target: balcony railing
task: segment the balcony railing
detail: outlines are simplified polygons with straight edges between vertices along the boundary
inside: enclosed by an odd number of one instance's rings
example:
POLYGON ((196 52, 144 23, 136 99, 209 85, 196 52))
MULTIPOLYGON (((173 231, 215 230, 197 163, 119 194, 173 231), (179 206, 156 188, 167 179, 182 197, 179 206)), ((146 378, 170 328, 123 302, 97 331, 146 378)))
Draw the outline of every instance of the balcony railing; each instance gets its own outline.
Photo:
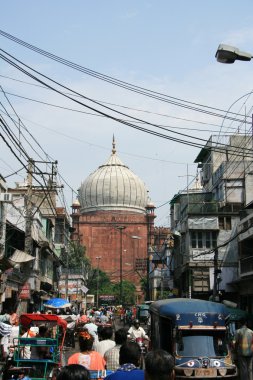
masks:
POLYGON ((218 202, 203 203, 199 202, 200 203, 189 203, 188 208, 188 214, 216 214, 220 215, 230 213, 234 213, 238 214, 238 213, 241 209, 241 204, 227 204, 222 207, 220 207, 220 203, 218 202))
POLYGON ((253 256, 251 256, 249 257, 240 259, 240 275, 241 277, 251 275, 253 275, 253 256))

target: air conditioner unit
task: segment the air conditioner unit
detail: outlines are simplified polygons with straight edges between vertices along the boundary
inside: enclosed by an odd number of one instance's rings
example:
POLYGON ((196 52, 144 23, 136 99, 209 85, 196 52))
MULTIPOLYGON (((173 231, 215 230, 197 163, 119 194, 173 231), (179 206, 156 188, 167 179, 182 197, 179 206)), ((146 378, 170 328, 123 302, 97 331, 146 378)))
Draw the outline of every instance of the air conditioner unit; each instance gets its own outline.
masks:
POLYGON ((13 194, 11 193, 0 193, 0 201, 5 202, 12 202, 12 198, 13 194))

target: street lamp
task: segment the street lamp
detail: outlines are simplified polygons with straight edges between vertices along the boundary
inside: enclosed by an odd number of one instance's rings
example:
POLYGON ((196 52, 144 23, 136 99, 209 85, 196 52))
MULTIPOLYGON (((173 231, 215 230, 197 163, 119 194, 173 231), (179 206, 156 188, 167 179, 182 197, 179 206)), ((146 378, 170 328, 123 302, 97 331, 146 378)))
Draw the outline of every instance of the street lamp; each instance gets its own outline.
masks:
POLYGON ((123 290, 122 271, 122 266, 123 248, 123 243, 122 234, 124 229, 126 229, 126 226, 117 226, 116 229, 120 231, 120 304, 122 305, 123 294, 123 290))
POLYGON ((248 61, 250 61, 253 57, 251 53, 241 51, 237 48, 229 45, 221 44, 220 44, 216 52, 215 56, 218 62, 222 63, 231 64, 235 62, 235 60, 248 61))
POLYGON ((98 309, 99 303, 99 262, 102 257, 101 256, 97 256, 96 258, 97 262, 97 288, 96 301, 96 305, 98 309))

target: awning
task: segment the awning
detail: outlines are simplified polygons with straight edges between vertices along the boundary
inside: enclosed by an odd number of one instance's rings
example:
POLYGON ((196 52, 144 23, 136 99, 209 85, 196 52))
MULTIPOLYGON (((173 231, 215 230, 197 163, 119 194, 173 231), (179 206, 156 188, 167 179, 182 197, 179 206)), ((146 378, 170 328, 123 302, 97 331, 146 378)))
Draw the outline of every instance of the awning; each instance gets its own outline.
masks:
POLYGON ((36 258, 32 256, 23 251, 17 250, 15 250, 15 251, 11 257, 7 259, 10 260, 11 262, 18 263, 22 263, 31 261, 35 259, 36 258))

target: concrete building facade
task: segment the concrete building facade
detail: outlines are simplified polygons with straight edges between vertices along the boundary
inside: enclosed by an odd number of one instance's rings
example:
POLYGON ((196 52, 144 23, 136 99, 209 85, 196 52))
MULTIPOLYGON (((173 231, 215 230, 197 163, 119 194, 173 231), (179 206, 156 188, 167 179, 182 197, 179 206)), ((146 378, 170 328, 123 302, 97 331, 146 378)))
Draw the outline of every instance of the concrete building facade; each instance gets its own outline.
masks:
POLYGON ((243 287, 241 283, 239 265, 243 249, 238 250, 238 233, 239 240, 243 240, 238 230, 241 224, 240 218, 247 204, 252 204, 252 182, 250 174, 252 167, 252 136, 238 135, 228 136, 211 136, 208 142, 198 155, 195 161, 200 169, 199 180, 201 185, 176 194, 171 202, 171 225, 175 240, 174 254, 175 270, 175 279, 181 296, 220 300, 224 297, 239 304, 243 287))

